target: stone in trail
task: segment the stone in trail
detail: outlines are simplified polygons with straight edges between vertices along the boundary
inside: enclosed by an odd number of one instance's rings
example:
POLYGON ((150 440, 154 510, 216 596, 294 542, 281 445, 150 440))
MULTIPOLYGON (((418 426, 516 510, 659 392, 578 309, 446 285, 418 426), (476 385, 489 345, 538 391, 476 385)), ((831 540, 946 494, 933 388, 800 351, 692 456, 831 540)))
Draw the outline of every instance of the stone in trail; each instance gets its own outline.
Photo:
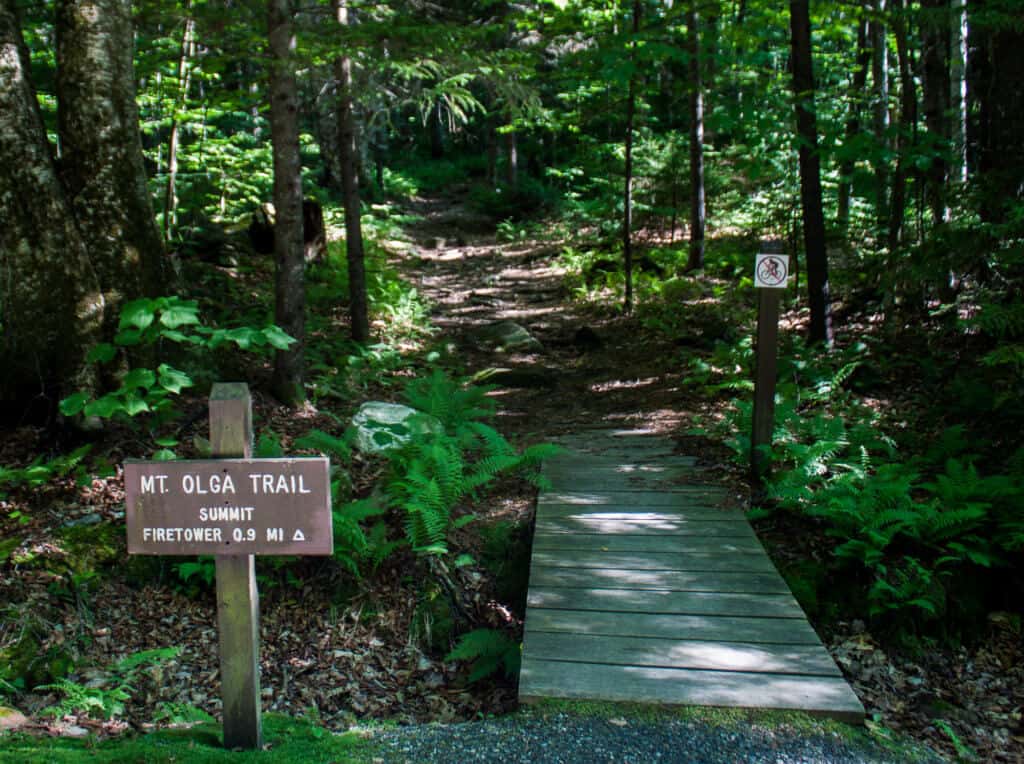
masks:
POLYGON ((366 454, 376 454, 385 453, 399 448, 409 441, 413 434, 436 433, 443 432, 443 426, 436 418, 404 405, 384 402, 372 401, 363 404, 353 418, 352 423, 356 430, 355 443, 357 449, 366 454))
POLYGON ((477 338, 486 344, 508 351, 538 352, 543 350, 541 343, 522 326, 510 320, 503 320, 481 327, 476 333, 477 338))

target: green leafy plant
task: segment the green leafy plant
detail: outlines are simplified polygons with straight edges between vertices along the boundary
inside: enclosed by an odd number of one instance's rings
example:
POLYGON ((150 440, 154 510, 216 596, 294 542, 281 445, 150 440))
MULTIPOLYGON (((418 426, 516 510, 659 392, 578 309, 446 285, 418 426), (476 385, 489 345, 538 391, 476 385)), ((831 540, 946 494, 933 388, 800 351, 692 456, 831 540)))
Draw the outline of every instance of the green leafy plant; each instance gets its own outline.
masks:
MULTIPOLYGON (((274 324, 261 329, 247 326, 228 329, 205 326, 200 321, 197 302, 174 296, 134 300, 124 305, 120 314, 119 329, 113 344, 101 343, 91 349, 87 358, 92 363, 107 364, 119 357, 119 351, 135 348, 153 348, 165 341, 212 351, 229 342, 243 350, 266 348, 285 349, 295 341, 274 324)), ((144 413, 169 414, 172 404, 172 398, 195 384, 189 375, 167 363, 159 363, 155 368, 133 367, 119 376, 119 387, 98 397, 89 391, 78 391, 60 401, 60 411, 65 416, 83 415, 88 417, 111 418, 118 416, 133 417, 144 413)))
POLYGON ((470 663, 470 672, 466 681, 473 683, 489 676, 501 670, 510 678, 517 677, 521 662, 521 644, 502 632, 494 629, 476 629, 461 636, 456 645, 445 658, 446 661, 464 661, 470 663))
POLYGON ((138 672, 145 667, 158 664, 177 657, 182 650, 178 647, 148 650, 133 654, 117 662, 110 670, 110 678, 105 686, 84 686, 65 677, 52 684, 38 686, 37 690, 56 691, 61 697, 58 703, 43 710, 42 714, 60 717, 67 715, 98 716, 109 719, 122 713, 134 690, 130 683, 138 672))

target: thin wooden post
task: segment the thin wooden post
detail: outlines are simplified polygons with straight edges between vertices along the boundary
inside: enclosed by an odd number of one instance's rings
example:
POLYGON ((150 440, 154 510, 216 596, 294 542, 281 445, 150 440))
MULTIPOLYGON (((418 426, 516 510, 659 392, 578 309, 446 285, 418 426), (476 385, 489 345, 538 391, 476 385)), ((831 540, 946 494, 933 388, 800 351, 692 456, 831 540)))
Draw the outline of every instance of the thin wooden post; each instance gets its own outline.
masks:
MULTIPOLYGON (((258 749, 262 747, 259 663, 259 601, 254 569, 254 555, 216 555, 216 572, 221 683, 222 687, 224 748, 258 749)), ((250 392, 244 383, 218 383, 213 386, 209 403, 211 448, 213 457, 234 457, 251 458, 253 434, 250 392)))
MULTIPOLYGON (((759 300, 755 360, 756 364, 751 449, 751 475, 755 486, 759 486, 767 474, 770 465, 765 447, 770 447, 773 433, 777 366, 778 331, 780 303, 788 275, 785 271, 789 261, 785 258, 781 280, 782 288, 758 286, 759 300)), ((761 252, 765 254, 779 254, 785 250, 781 241, 772 240, 762 242, 761 252)), ((759 284, 759 277, 755 277, 755 283, 759 284)))

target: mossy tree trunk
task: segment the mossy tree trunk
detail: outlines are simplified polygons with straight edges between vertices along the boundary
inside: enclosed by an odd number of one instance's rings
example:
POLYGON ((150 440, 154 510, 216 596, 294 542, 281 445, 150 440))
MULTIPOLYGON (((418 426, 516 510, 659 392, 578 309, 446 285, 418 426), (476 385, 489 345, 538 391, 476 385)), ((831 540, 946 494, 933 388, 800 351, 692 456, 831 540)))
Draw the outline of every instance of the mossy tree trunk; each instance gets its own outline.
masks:
POLYGON ((273 194, 276 215, 274 245, 276 268, 275 322, 296 340, 288 349, 276 351, 272 387, 275 395, 284 403, 297 405, 304 401, 304 314, 305 308, 301 170, 298 122, 298 101, 294 58, 295 36, 290 0, 268 0, 268 31, 270 55, 269 98, 274 177, 273 194))
POLYGON ((57 7, 57 69, 58 127, 62 150, 60 169, 63 185, 107 303, 108 322, 115 320, 120 304, 126 300, 167 291, 162 238, 155 221, 144 168, 135 87, 131 9, 130 0, 61 0, 57 7))
POLYGON ((83 360, 88 349, 98 338, 105 304, 97 279, 58 176, 30 75, 29 56, 20 33, 13 0, 0 0, 0 221, 0 351, 0 401, 19 402, 41 395, 51 406, 57 396, 71 389, 94 386, 90 368, 83 360))

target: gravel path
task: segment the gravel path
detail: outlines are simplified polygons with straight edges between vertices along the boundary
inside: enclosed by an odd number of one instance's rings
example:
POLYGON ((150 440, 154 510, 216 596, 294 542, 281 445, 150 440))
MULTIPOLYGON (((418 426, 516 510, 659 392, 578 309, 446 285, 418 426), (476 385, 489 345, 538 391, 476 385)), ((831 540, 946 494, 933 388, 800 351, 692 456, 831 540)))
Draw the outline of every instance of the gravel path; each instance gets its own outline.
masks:
POLYGON ((527 712, 498 719, 452 725, 427 725, 380 732, 373 737, 380 750, 374 760, 386 764, 409 762, 418 764, 486 762, 544 764, 573 764, 679 762, 736 764, 740 762, 771 762, 779 764, 802 762, 943 762, 939 757, 926 754, 921 758, 880 748, 861 733, 846 736, 787 725, 740 722, 722 725, 668 718, 653 720, 594 717, 563 713, 541 714, 527 712))

